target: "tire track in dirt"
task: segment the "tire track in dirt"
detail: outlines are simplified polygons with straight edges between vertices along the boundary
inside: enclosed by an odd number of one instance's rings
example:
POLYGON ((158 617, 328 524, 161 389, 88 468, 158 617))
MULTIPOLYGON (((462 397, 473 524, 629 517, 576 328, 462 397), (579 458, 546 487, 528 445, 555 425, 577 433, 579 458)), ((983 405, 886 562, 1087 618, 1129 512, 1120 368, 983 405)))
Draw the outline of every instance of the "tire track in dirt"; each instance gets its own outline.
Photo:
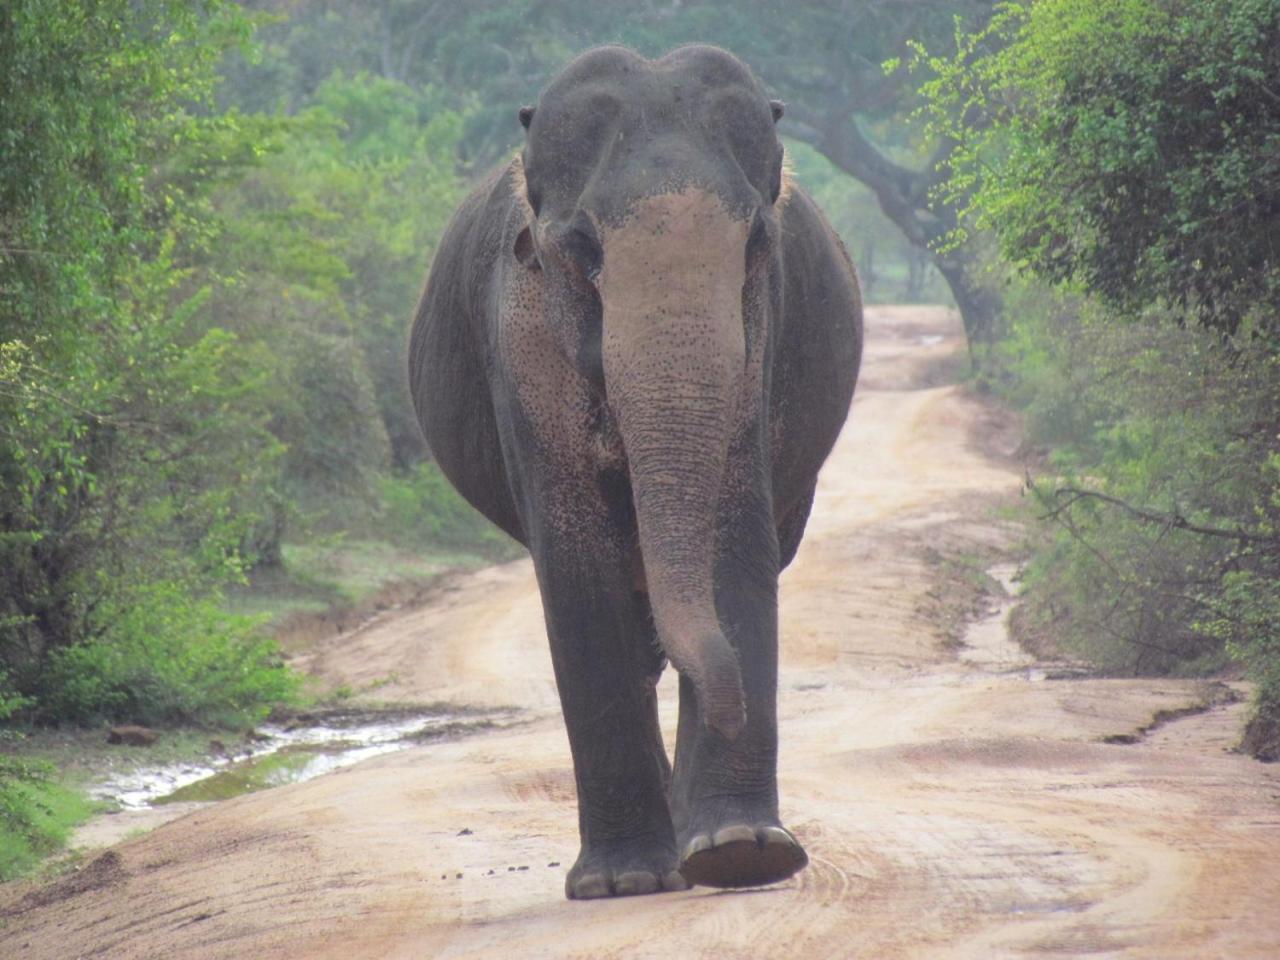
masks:
MULTIPOLYGON (((1245 705, 1227 705, 1164 725, 1133 746, 1098 742, 1145 726, 1155 713, 1197 702, 1197 684, 1177 680, 1045 679, 1046 671, 983 668, 948 649, 927 610, 938 577, 932 554, 997 549, 1013 535, 990 509, 1017 494, 1017 467, 984 453, 1012 433, 993 409, 944 379, 964 350, 956 317, 932 307, 870 310, 865 372, 848 426, 824 471, 807 540, 782 581, 781 780, 784 816, 810 851, 811 866, 789 882, 758 891, 708 891, 588 903, 563 901, 563 876, 577 849, 573 782, 530 564, 526 560, 450 579, 423 605, 318 644, 298 660, 325 682, 375 689, 378 700, 517 707, 523 723, 375 758, 332 775, 219 804, 115 847, 75 876, 43 889, 0 889, 0 956, 18 958, 408 958, 615 957, 1016 958, 1119 957, 1161 960, 1280 957, 1280 867, 1274 854, 1280 819, 1278 771, 1227 752, 1245 705)), ((661 683, 660 713, 670 746, 675 720, 674 681, 661 683)))

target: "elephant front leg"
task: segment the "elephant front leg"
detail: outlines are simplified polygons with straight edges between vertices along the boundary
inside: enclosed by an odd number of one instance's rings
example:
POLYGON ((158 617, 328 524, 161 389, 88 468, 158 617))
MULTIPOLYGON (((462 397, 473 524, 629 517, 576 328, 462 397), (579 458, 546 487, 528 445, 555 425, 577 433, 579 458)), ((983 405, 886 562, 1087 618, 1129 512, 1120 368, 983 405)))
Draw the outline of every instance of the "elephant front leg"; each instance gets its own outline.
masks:
POLYGON ((703 723, 694 686, 681 677, 679 721, 671 805, 681 856, 680 871, 690 883, 718 887, 749 887, 780 881, 798 872, 809 862, 805 850, 779 819, 776 770, 778 739, 776 708, 778 650, 777 637, 777 599, 778 547, 772 525, 739 523, 728 529, 717 567, 717 609, 725 633, 735 647, 741 668, 746 705, 746 726, 736 738, 729 740, 703 723))
POLYGON ((573 758, 578 797, 581 851, 566 880, 566 895, 572 899, 644 894, 689 887, 678 871, 675 837, 666 797, 670 771, 657 723, 654 683, 660 662, 644 602, 635 595, 617 559, 598 557, 587 563, 579 546, 575 556, 546 557, 539 570, 555 672, 573 758))

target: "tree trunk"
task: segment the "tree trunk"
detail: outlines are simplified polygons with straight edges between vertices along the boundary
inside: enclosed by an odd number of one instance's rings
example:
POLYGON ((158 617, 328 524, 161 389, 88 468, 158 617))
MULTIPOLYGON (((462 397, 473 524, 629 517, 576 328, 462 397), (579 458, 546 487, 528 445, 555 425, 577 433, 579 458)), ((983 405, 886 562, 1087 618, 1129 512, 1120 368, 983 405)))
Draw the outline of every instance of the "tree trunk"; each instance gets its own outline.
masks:
POLYGON ((1003 300, 998 290, 983 285, 977 276, 978 258, 972 243, 939 252, 938 247, 947 241, 959 222, 955 207, 931 198, 931 192, 941 179, 937 168, 952 147, 948 143, 938 150, 921 172, 903 167, 889 160, 864 136, 853 114, 808 115, 801 109, 788 112, 787 117, 797 115, 783 130, 815 147, 840 169, 867 185, 875 194, 883 212, 914 245, 926 251, 948 284, 958 307, 969 342, 971 361, 978 355, 976 349, 993 341, 1003 300))

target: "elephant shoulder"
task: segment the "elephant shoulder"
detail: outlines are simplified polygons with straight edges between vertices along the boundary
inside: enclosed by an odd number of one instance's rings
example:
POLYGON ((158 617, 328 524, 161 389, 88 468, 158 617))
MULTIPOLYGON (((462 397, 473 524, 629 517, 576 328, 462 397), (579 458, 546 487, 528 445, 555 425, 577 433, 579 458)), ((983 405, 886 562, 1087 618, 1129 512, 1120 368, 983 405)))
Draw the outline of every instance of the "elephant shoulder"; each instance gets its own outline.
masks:
POLYGON ((464 497, 483 514, 518 541, 524 539, 507 483, 489 380, 491 311, 496 307, 495 285, 500 282, 506 239, 520 213, 516 181, 510 164, 494 172, 464 200, 448 225, 435 252, 429 276, 410 332, 408 373, 411 396, 426 442, 439 467, 464 497))

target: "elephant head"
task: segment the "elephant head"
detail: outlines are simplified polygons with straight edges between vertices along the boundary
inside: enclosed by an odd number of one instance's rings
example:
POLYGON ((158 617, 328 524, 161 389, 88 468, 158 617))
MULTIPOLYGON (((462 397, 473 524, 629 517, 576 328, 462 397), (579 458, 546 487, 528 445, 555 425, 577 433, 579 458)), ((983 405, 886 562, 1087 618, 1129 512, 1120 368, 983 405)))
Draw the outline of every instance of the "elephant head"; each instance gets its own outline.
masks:
MULTIPOLYGON (((746 723, 738 660, 717 619, 714 588, 717 523, 733 441, 761 428, 765 399, 771 306, 776 303, 780 258, 778 208, 783 189, 782 150, 774 128, 783 106, 766 98, 758 82, 734 56, 716 48, 690 45, 652 62, 622 48, 597 48, 574 61, 550 84, 537 105, 519 111, 528 135, 522 158, 530 221, 515 237, 514 255, 526 269, 540 271, 546 313, 566 354, 593 386, 620 433, 635 510, 644 575, 661 646, 675 667, 693 683, 705 723, 732 740, 746 723)), ((757 469, 755 482, 768 486, 767 470, 757 469)))

